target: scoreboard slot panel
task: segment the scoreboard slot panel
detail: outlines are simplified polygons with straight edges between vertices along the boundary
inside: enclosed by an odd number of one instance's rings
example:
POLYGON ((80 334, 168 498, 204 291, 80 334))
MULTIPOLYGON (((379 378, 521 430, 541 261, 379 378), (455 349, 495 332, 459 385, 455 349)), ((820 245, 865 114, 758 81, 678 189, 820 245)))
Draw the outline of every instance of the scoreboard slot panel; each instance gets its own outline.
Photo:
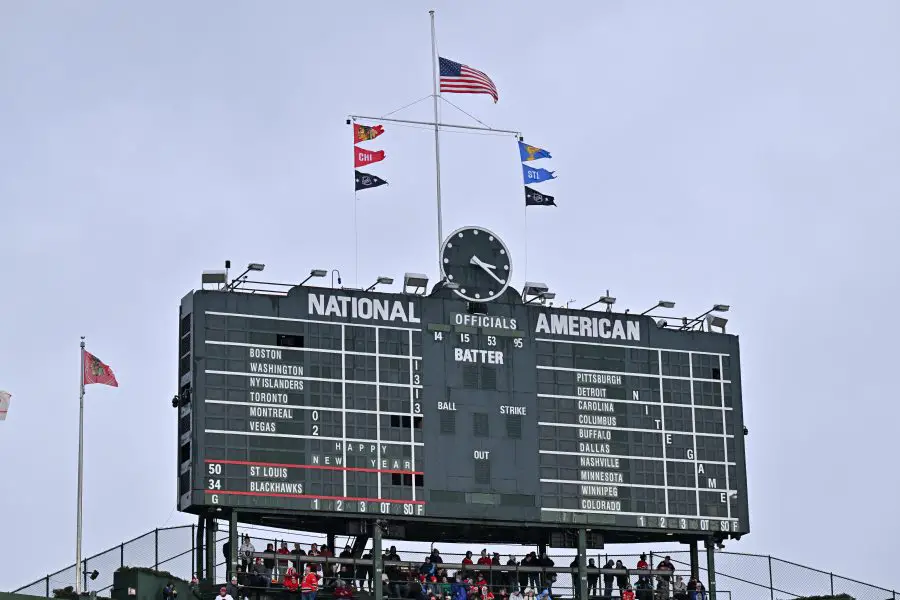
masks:
POLYGON ((749 531, 737 338, 727 335, 659 329, 648 317, 521 304, 515 294, 473 307, 449 290, 426 296, 296 287, 285 297, 202 291, 190 296, 190 324, 192 405, 178 426, 192 435, 189 474, 189 509, 200 513, 212 504, 247 511, 295 512, 299 515, 378 515, 407 521, 445 519, 476 523, 537 523, 549 528, 602 527, 613 540, 614 532, 742 533, 749 531))

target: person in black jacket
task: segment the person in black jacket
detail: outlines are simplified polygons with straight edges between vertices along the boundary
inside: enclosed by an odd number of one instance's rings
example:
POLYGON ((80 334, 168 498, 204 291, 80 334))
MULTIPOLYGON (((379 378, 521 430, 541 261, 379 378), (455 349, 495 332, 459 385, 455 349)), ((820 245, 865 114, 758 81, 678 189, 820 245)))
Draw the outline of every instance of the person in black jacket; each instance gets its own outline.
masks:
POLYGON ((614 569, 623 571, 623 573, 616 575, 617 586, 619 590, 620 594, 629 587, 630 583, 630 578, 628 574, 627 570, 621 560, 617 560, 614 569))
MULTIPOLYGON (((612 593, 613 586, 615 579, 615 575, 611 573, 603 574, 603 580, 604 584, 603 595, 606 598, 612 598, 612 593)), ((616 568, 614 561, 610 559, 604 566, 605 569, 612 569, 616 568)))
MULTIPOLYGON (((598 595, 598 586, 599 574, 589 572, 587 576, 588 597, 594 596, 598 595)), ((596 569, 597 567, 594 559, 592 558, 588 560, 587 569, 596 569)))

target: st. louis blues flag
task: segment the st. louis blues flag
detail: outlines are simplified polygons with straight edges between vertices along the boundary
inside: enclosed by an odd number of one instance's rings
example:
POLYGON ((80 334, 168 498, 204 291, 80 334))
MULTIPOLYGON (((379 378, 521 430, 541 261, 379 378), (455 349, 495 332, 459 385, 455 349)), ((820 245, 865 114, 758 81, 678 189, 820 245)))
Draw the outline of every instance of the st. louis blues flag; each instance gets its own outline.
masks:
POLYGON ((525 184, 541 182, 556 178, 553 171, 549 171, 542 168, 533 168, 524 164, 522 165, 523 171, 523 178, 525 184))
POLYGON ((526 144, 520 141, 518 143, 522 162, 532 161, 537 159, 546 158, 552 158, 550 153, 548 150, 526 144))

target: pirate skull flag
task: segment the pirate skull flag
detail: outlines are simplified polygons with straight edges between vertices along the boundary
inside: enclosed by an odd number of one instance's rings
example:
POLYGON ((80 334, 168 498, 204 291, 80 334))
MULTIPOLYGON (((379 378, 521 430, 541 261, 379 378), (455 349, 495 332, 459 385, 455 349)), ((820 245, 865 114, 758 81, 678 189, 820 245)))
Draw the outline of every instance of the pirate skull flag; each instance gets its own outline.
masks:
POLYGON ((388 182, 376 176, 358 171, 355 171, 355 187, 356 191, 372 188, 387 184, 388 182))
POLYGON ((114 374, 110 367, 88 352, 83 350, 83 363, 84 367, 83 378, 83 385, 94 384, 98 384, 118 387, 118 383, 114 374))

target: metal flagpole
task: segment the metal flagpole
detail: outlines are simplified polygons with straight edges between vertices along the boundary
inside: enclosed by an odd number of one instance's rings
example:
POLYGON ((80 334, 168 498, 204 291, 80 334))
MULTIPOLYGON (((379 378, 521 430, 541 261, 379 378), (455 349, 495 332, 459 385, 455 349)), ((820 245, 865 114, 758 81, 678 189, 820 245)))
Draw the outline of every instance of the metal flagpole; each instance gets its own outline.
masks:
POLYGON ((75 590, 79 595, 83 590, 83 577, 81 561, 82 549, 82 511, 83 489, 83 457, 84 433, 83 429, 84 411, 84 396, 85 392, 84 379, 84 359, 85 347, 84 336, 81 337, 80 347, 81 351, 80 362, 81 366, 80 373, 80 391, 79 424, 78 459, 77 486, 77 505, 76 528, 76 550, 75 565, 76 573, 75 590))
POLYGON ((438 59, 436 45, 434 10, 430 10, 432 55, 433 73, 433 97, 434 119, 435 156, 436 172, 436 194, 437 216, 438 244, 437 248, 438 262, 438 268, 437 275, 439 279, 442 272, 442 267, 440 259, 441 246, 443 242, 442 223, 441 192, 440 159, 439 133, 438 112, 438 75, 438 59))

